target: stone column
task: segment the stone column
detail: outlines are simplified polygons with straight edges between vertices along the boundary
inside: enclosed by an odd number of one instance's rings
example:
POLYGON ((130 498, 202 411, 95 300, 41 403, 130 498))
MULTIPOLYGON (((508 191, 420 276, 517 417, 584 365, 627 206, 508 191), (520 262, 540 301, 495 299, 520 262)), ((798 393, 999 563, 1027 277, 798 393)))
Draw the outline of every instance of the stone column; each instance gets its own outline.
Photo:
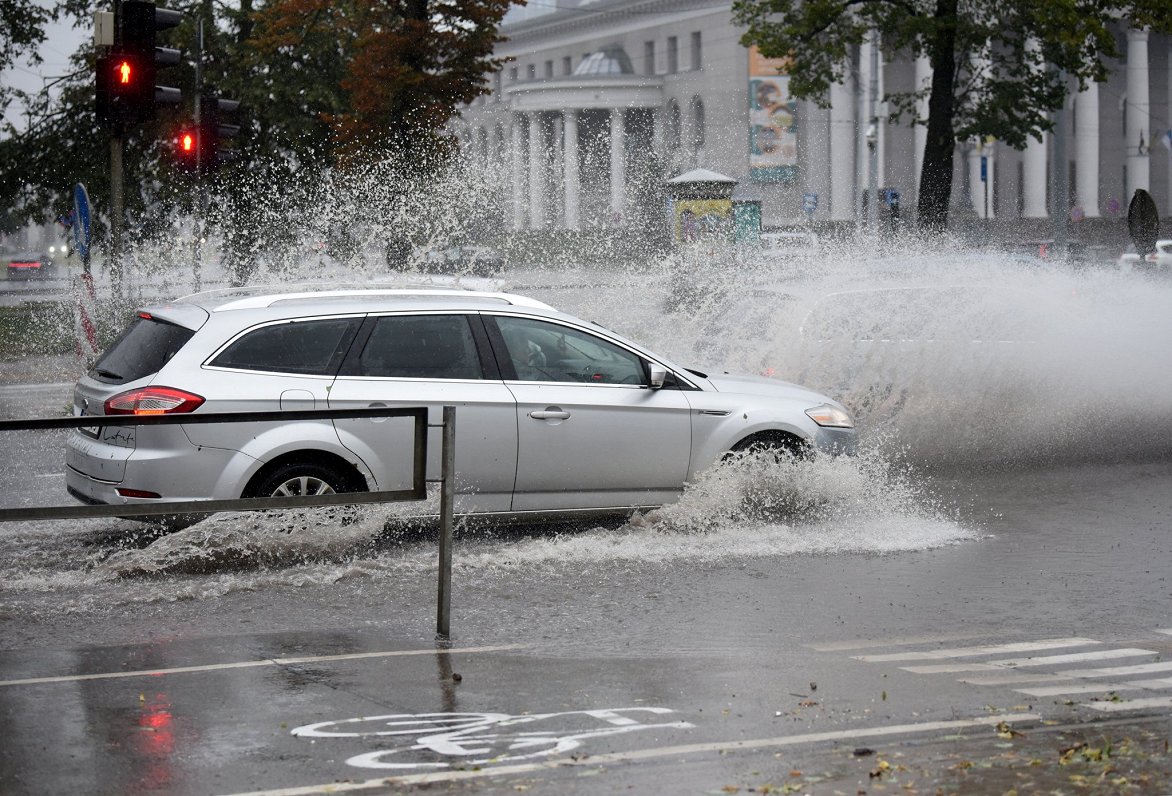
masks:
POLYGON ((542 229, 545 225, 545 197, 546 159, 545 144, 542 133, 541 116, 536 112, 529 115, 529 228, 535 230, 542 229))
POLYGON ((524 113, 514 113, 512 117, 510 155, 511 159, 512 179, 513 229, 518 231, 524 229, 526 225, 527 210, 526 203, 527 184, 523 148, 523 128, 528 123, 524 113))
MULTIPOLYGON (((924 152, 927 139, 927 128, 925 124, 917 124, 914 129, 914 158, 915 168, 914 183, 917 187, 917 201, 919 190, 919 182, 922 171, 924 152)), ((930 89, 933 72, 930 60, 927 56, 920 56, 916 58, 914 80, 916 89, 930 89)), ((916 115, 918 120, 926 122, 928 114, 928 98, 926 95, 916 103, 916 115)))
POLYGON ((1075 190, 1078 202, 1086 217, 1099 217, 1099 133, 1099 85, 1091 81, 1085 90, 1078 93, 1075 99, 1075 156, 1077 167, 1075 190))
POLYGON ((853 219, 856 200, 855 181, 855 140, 859 132, 856 124, 854 91, 846 84, 832 83, 830 89, 830 160, 832 164, 830 194, 830 219, 837 221, 848 221, 853 219))
MULTIPOLYGON (((1027 138, 1027 143, 1022 155, 1023 180, 1022 191, 1022 216, 1026 218, 1043 218, 1048 216, 1047 197, 1047 188, 1049 184, 1048 153, 1048 134, 1044 132, 1040 141, 1031 136, 1027 138)), ((1030 38, 1025 45, 1028 52, 1036 53, 1039 48, 1037 40, 1030 38)))
POLYGON ((564 189, 565 227, 574 230, 579 228, 580 220, 579 216, 580 196, 578 135, 578 113, 576 109, 567 109, 563 112, 564 140, 564 173, 563 177, 564 189))
POLYGON ((1123 204, 1125 209, 1138 189, 1150 191, 1150 162, 1148 154, 1151 133, 1149 128, 1150 100, 1148 44, 1148 30, 1128 30, 1127 79, 1125 122, 1125 151, 1127 158, 1127 186, 1123 204))
POLYGON ((620 108, 610 110, 610 177, 611 211, 619 217, 621 223, 626 209, 625 140, 624 111, 620 108))

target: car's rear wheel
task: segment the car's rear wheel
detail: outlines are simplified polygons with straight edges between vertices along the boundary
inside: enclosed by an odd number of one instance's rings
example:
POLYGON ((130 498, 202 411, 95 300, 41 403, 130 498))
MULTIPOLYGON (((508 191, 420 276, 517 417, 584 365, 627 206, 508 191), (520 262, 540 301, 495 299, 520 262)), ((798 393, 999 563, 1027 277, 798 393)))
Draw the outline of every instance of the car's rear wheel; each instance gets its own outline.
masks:
POLYGON ((326 465, 315 463, 305 463, 291 462, 282 465, 251 484, 245 493, 244 497, 273 497, 312 496, 359 491, 346 475, 326 465))

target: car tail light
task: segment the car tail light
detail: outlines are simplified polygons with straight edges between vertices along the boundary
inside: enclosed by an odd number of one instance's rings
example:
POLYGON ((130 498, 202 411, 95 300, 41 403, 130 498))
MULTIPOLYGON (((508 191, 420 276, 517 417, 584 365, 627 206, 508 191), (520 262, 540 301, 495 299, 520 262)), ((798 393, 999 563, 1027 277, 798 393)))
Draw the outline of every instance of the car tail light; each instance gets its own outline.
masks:
POLYGON ((152 491, 129 488, 120 487, 115 490, 121 497, 138 498, 146 498, 155 499, 162 498, 160 494, 152 491))
POLYGON ((132 390, 117 395, 105 401, 104 408, 106 415, 153 415, 191 413, 206 401, 198 395, 170 387, 151 386, 132 390))

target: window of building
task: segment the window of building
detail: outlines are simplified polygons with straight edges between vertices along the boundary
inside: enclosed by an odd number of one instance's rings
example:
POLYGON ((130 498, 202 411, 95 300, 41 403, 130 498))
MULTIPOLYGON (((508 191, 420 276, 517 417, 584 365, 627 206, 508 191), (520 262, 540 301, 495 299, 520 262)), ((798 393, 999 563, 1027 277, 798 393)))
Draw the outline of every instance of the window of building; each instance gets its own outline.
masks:
POLYGON ((673 98, 669 102, 665 130, 665 142, 669 152, 680 149, 681 129, 681 115, 679 106, 673 98))
POLYGON ((498 101, 502 92, 502 73, 498 71, 499 72, 494 73, 494 92, 497 96, 495 97, 498 101))
POLYGON ((700 31, 696 31, 691 34, 691 70, 699 72, 702 68, 702 36, 700 31))
POLYGON ((667 38, 667 72, 673 74, 678 72, 679 67, 678 37, 672 36, 667 38))
POLYGON ((536 79, 536 64, 527 64, 527 79, 531 81, 536 79))
POLYGON ((544 77, 547 79, 552 79, 554 76, 554 62, 551 60, 546 60, 544 63, 544 77))
POLYGON ((572 74, 573 70, 572 57, 570 56, 566 56, 563 58, 562 71, 563 75, 568 75, 572 74))
POLYGON ((518 78, 518 66, 511 66, 509 72, 509 76, 510 82, 517 82, 518 78))
POLYGON ((644 74, 653 75, 656 73, 655 53, 655 41, 645 41, 644 46, 644 74))
POLYGON ((692 151, 697 152, 704 146, 705 138, 705 111, 703 103, 699 96, 694 96, 691 102, 692 127, 691 134, 691 147, 692 151))

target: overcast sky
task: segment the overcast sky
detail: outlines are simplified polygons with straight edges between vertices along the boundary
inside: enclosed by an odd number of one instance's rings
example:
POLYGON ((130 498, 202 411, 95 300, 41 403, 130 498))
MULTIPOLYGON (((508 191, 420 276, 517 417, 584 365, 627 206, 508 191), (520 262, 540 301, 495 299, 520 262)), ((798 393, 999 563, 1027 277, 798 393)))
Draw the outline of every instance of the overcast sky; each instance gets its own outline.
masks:
MULTIPOLYGON (((40 91, 47 80, 65 74, 69 67, 69 58, 86 38, 92 36, 92 23, 87 22, 83 28, 71 28, 72 20, 50 23, 46 31, 48 37, 39 49, 43 62, 35 67, 22 62, 0 74, 0 81, 6 86, 11 86, 27 91, 40 91)), ((19 128, 24 128, 24 121, 16 105, 9 108, 4 120, 19 128)), ((39 5, 50 7, 53 3, 41 1, 39 5)))

